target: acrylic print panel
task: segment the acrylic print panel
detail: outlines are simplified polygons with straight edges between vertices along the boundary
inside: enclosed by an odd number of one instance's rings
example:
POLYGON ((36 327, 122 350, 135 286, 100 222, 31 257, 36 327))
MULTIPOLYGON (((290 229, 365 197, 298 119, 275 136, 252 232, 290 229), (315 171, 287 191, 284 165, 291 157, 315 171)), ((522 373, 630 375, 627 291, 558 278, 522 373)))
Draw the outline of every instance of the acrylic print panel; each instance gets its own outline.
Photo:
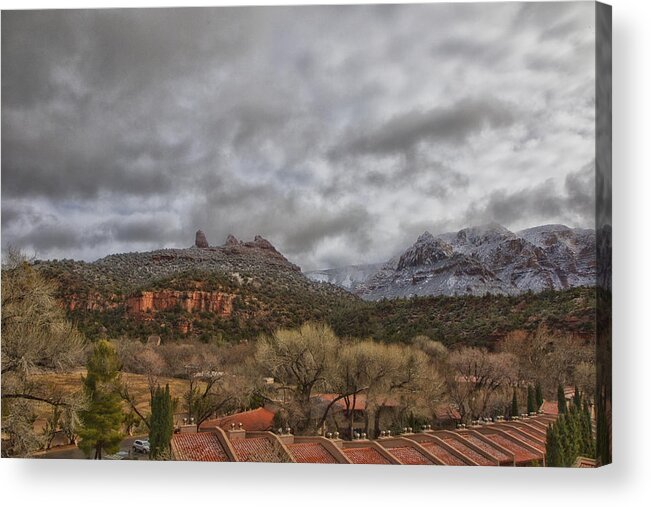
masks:
POLYGON ((610 7, 591 2, 513 3, 98 10, 6 11, 2 13, 2 457, 402 465, 595 467, 611 462, 610 275, 610 7))

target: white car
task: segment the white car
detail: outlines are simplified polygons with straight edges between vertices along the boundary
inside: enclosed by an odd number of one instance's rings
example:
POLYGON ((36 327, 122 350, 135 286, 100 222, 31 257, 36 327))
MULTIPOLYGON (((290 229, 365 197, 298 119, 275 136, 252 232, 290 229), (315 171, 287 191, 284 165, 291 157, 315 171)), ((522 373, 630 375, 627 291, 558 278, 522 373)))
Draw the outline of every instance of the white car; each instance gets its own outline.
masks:
POLYGON ((134 452, 149 453, 150 451, 150 444, 148 440, 135 440, 132 447, 134 451, 134 452))

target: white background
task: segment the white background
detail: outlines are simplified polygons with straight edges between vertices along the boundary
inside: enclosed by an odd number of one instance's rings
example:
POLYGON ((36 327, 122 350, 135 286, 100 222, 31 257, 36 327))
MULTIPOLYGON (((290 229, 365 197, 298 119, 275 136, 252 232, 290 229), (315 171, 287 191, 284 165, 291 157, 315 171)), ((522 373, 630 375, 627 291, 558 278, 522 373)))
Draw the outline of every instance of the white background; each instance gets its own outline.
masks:
MULTIPOLYGON (((503 505, 552 506, 577 505, 651 505, 651 384, 651 334, 648 330, 651 315, 649 301, 651 256, 649 222, 651 201, 649 108, 651 45, 651 3, 647 0, 613 0, 613 136, 614 334, 614 464, 597 470, 424 467, 330 467, 326 465, 278 465, 19 460, 0 460, 0 504, 5 505, 128 505, 135 504, 193 506, 198 505, 396 505, 400 507, 426 505, 481 506, 503 505)), ((183 5, 178 1, 0 1, 1 8, 67 8, 183 5)), ((244 3, 194 0, 187 5, 219 5, 244 3)), ((251 4, 273 4, 279 2, 254 0, 251 4)), ((285 0, 284 4, 305 3, 285 0)))

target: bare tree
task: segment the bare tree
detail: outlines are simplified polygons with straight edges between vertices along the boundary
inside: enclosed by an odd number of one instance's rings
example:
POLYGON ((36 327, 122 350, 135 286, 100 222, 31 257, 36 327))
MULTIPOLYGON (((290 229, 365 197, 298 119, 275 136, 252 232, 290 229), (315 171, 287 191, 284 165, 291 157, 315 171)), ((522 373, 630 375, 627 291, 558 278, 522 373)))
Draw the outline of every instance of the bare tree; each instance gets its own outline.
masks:
POLYGON ((559 384, 564 385, 573 380, 576 367, 582 362, 595 363, 595 351, 594 344, 590 344, 574 336, 563 333, 550 331, 545 325, 540 325, 534 332, 528 333, 521 331, 509 333, 499 345, 499 350, 512 354, 517 358, 520 379, 530 383, 540 383, 545 393, 549 396, 555 396, 556 389, 559 384))
POLYGON ((47 384, 32 382, 33 373, 51 370, 63 371, 79 364, 83 350, 84 338, 71 323, 67 321, 64 311, 57 303, 55 297, 56 286, 41 276, 21 255, 10 251, 7 262, 2 269, 2 399, 3 403, 2 430, 10 437, 7 445, 3 445, 3 455, 22 455, 40 444, 30 428, 35 404, 40 403, 75 410, 83 401, 83 397, 63 394, 47 384))
POLYGON ((449 369, 446 373, 446 382, 451 399, 458 406, 461 416, 464 421, 488 415, 491 399, 500 389, 517 382, 517 376, 516 359, 513 355, 505 353, 490 353, 486 349, 470 347, 465 347, 450 353, 447 360, 449 369))
POLYGON ((258 340, 255 357, 259 372, 274 379, 289 395, 284 404, 293 425, 299 433, 306 431, 312 418, 311 396, 315 389, 324 386, 339 345, 339 340, 330 328, 324 325, 307 323, 297 330, 280 330, 269 336, 261 336, 258 340))

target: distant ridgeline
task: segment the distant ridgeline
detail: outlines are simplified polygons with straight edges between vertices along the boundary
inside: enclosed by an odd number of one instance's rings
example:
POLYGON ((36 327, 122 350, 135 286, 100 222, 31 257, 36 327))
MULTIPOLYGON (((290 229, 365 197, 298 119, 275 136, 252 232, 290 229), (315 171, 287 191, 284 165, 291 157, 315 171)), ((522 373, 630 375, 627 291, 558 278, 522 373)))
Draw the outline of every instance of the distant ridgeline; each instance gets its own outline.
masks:
POLYGON ((510 331, 518 329, 532 330, 544 322, 550 329, 590 337, 594 334, 595 298, 593 289, 579 287, 563 290, 507 295, 424 296, 378 301, 364 301, 360 297, 332 284, 315 282, 304 275, 266 240, 258 236, 251 242, 241 242, 231 235, 221 247, 210 247, 203 233, 198 231, 195 245, 185 249, 167 249, 148 252, 111 255, 90 263, 79 261, 35 261, 35 267, 59 284, 59 296, 70 317, 90 339, 127 337, 145 340, 152 335, 159 335, 162 340, 181 339, 190 336, 206 341, 235 341, 252 338, 282 327, 295 327, 308 320, 328 322, 339 335, 405 342, 417 335, 425 335, 449 345, 460 343, 491 346, 494 341, 510 331))

